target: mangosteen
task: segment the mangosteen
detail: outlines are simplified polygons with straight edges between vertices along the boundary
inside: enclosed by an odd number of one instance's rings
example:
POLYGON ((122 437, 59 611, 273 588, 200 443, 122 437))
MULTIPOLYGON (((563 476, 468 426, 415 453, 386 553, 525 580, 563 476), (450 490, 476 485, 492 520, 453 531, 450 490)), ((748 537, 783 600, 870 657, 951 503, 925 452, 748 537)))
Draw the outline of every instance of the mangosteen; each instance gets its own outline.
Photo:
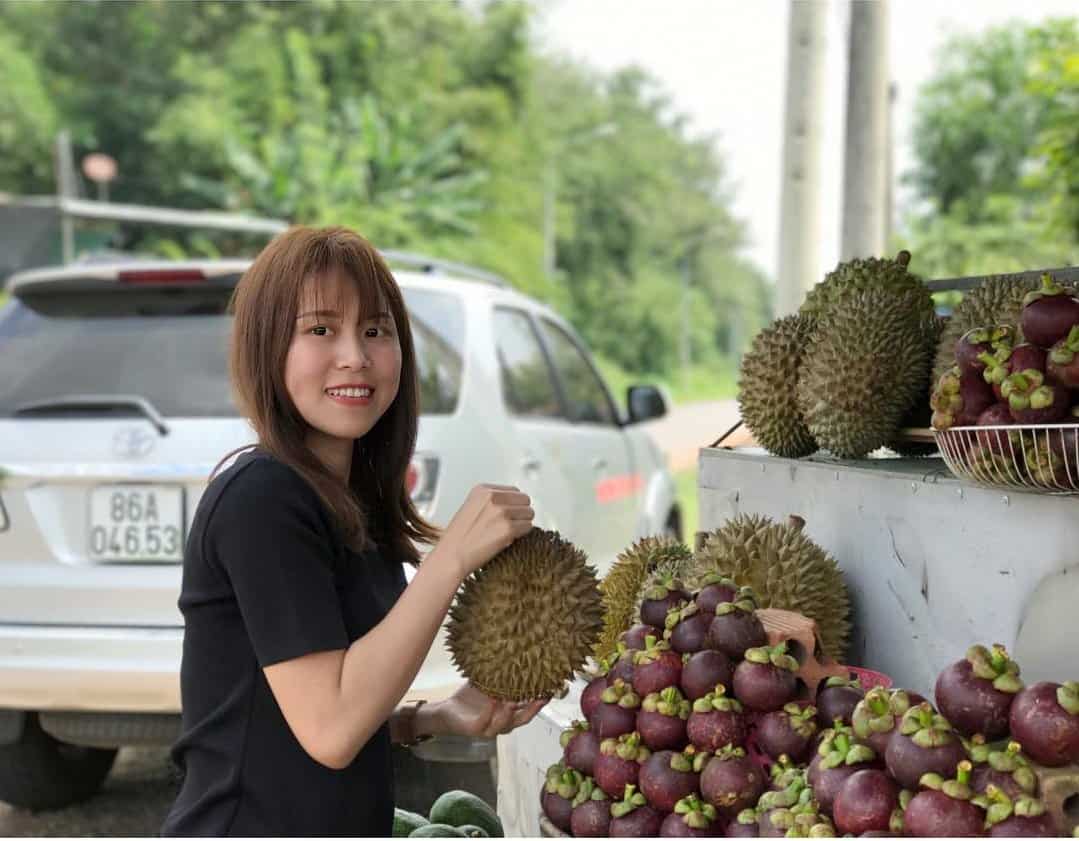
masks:
POLYGON ((1070 389, 1079 389, 1079 325, 1072 327, 1068 335, 1053 345, 1047 356, 1046 373, 1049 380, 1070 389))
POLYGON ((659 832, 659 837, 718 837, 722 828, 715 809, 712 805, 701 801, 694 793, 681 799, 676 803, 673 811, 664 819, 659 832))
POLYGON ((1028 293, 1024 299, 1019 326, 1026 340, 1042 348, 1050 348, 1057 342, 1069 335, 1072 327, 1079 323, 1079 300, 1072 296, 1069 291, 1055 283, 1051 275, 1047 273, 1042 275, 1042 285, 1040 289, 1028 293))
POLYGON ((980 358, 984 366, 981 376, 990 387, 998 401, 1003 399, 1002 390, 1003 381, 1012 373, 1005 359, 997 355, 982 354, 980 358))
MULTIPOLYGON (((980 445, 995 453, 1002 454, 1008 454, 1021 452, 1021 446, 1017 431, 1000 429, 978 430, 977 440, 980 445)), ((996 403, 980 414, 975 425, 992 427, 1011 426, 1015 423, 1008 405, 1004 403, 996 403)))
POLYGON ((702 613, 709 616, 714 616, 719 603, 737 601, 738 586, 733 580, 726 577, 717 572, 710 572, 700 580, 700 588, 695 597, 695 602, 702 613))
POLYGON ((931 424, 934 429, 942 430, 957 426, 974 425, 979 414, 994 403, 995 397, 992 387, 986 381, 981 374, 968 372, 962 374, 956 366, 940 377, 930 397, 930 405, 933 410, 931 424))
POLYGON ((600 740, 587 722, 574 719, 570 728, 563 731, 560 736, 560 742, 563 749, 563 757, 566 765, 581 772, 584 776, 592 776, 594 772, 594 763, 599 750, 600 740))
POLYGON ((727 746, 710 758, 705 766, 700 778, 700 789, 703 799, 727 816, 733 815, 755 804, 765 788, 765 779, 763 773, 756 763, 748 757, 744 748, 727 746))
POLYGON ((817 814, 818 807, 813 798, 813 792, 807 783, 804 773, 792 780, 791 784, 781 790, 774 790, 763 793, 757 802, 758 824, 761 837, 783 837, 795 824, 796 815, 810 812, 817 814))
POLYGON ((576 837, 607 837, 609 833, 609 825, 611 820, 610 801, 607 795, 595 782, 591 777, 585 777, 580 785, 577 794, 571 803, 573 807, 570 820, 570 833, 576 837))
POLYGON ((645 745, 653 751, 680 748, 686 744, 686 721, 690 714, 691 705, 676 686, 670 686, 657 693, 651 693, 644 698, 637 719, 637 728, 645 745))
POLYGON ((1035 370, 1041 373, 1045 373, 1047 365, 1047 354, 1045 350, 1032 344, 1025 342, 1014 346, 1006 358, 1006 363, 1011 374, 1027 370, 1035 370))
POLYGON ((780 709, 794 698, 797 690, 796 673, 800 665, 795 658, 787 654, 786 642, 781 642, 773 647, 765 646, 748 649, 745 653, 745 658, 735 669, 733 681, 734 694, 749 709, 761 712, 768 712, 780 709))
POLYGON ((563 832, 569 832, 573 801, 577 794, 584 777, 578 770, 566 767, 564 763, 560 762, 549 767, 546 772, 546 781, 541 793, 541 808, 551 823, 563 832))
POLYGON ((640 733, 632 732, 617 737, 603 740, 594 764, 594 778, 597 785, 612 798, 621 796, 628 784, 637 785, 640 767, 652 753, 641 742, 640 733))
POLYGON ((729 822, 725 831, 725 837, 759 837, 759 833, 758 812, 752 808, 747 808, 738 813, 736 817, 729 822))
POLYGON ((594 711, 590 723, 600 741, 634 731, 641 699, 628 684, 616 678, 601 695, 601 702, 594 711))
POLYGON ((636 623, 620 635, 620 639, 624 644, 626 649, 633 650, 644 650, 646 646, 646 640, 647 636, 656 634, 656 629, 650 625, 642 623, 636 623))
POLYGON ((592 675, 587 685, 581 694, 580 706, 585 719, 590 719, 595 709, 601 701, 602 692, 609 686, 609 665, 607 661, 601 661, 598 665, 596 672, 592 675))
POLYGON ((710 758, 710 754, 706 752, 698 752, 692 745, 681 752, 660 751, 651 755, 641 767, 638 786, 651 805, 663 812, 671 812, 679 800, 698 791, 700 774, 710 758))
POLYGON ((667 687, 679 685, 683 661, 679 654, 671 650, 669 643, 650 635, 647 639, 645 650, 634 652, 634 670, 632 684, 635 692, 642 698, 654 692, 658 692, 667 687))
POLYGON ((871 831, 889 831, 894 810, 899 806, 900 786, 883 771, 874 768, 858 771, 846 779, 836 795, 833 803, 832 814, 836 827, 840 832, 858 835, 871 831))
POLYGON ((634 658, 638 649, 628 649, 620 640, 617 644, 617 651, 611 660, 608 672, 608 686, 616 680, 620 679, 627 684, 631 684, 634 672, 634 658))
POLYGON ((935 697, 938 708, 956 731, 968 736, 980 733, 990 740, 1007 735, 1009 724, 1009 710, 1015 695, 1024 687, 1019 677, 1019 668, 1002 645, 995 644, 990 648, 980 645, 971 646, 966 653, 966 657, 945 668, 938 676, 935 686, 935 697))
POLYGON ((783 709, 767 713, 757 721, 755 732, 756 742, 760 749, 774 760, 784 755, 801 762, 809 752, 817 731, 817 709, 812 706, 802 706, 793 701, 784 705, 783 709))
POLYGON ((1040 440, 1036 433, 1032 432, 1024 448, 1022 440, 1017 450, 1024 451, 1026 468, 1031 478, 1042 486, 1069 489, 1074 487, 1075 467, 1070 471, 1066 460, 1058 448, 1048 446, 1040 440))
POLYGON ((989 837, 1054 837, 1059 835, 1053 817, 1049 814, 1043 801, 1024 794, 1012 798, 994 785, 990 785, 984 794, 974 798, 973 802, 986 810, 986 823, 989 837))
POLYGON ((714 613, 703 613, 695 602, 689 602, 688 604, 674 608, 668 613, 663 638, 668 641, 672 649, 681 654, 699 652, 708 646, 708 634, 714 613))
POLYGON ((885 760, 889 772, 905 788, 916 791, 923 776, 929 773, 935 773, 941 776, 953 773, 959 762, 966 760, 966 753, 957 735, 947 720, 935 712, 929 703, 925 702, 909 709, 903 716, 896 731, 889 740, 885 755, 885 760))
POLYGON ((831 727, 837 718, 849 726, 852 721, 853 710, 865 695, 859 680, 846 678, 839 676, 832 676, 818 686, 815 701, 818 725, 822 728, 831 727))
POLYGON ((728 656, 721 651, 706 649, 690 655, 683 655, 683 666, 680 683, 685 696, 692 701, 704 696, 718 684, 731 685, 733 678, 733 666, 728 656))
POLYGON ((912 797, 903 814, 906 834, 918 837, 963 837, 980 836, 984 834, 985 811, 972 801, 973 792, 969 784, 970 761, 964 760, 958 764, 956 778, 946 780, 940 774, 926 773, 919 783, 924 789, 912 797))
POLYGON ((669 611, 681 602, 688 602, 690 597, 679 580, 670 575, 661 575, 657 583, 647 589, 644 594, 640 607, 640 620, 660 632, 664 631, 666 618, 669 611))
POLYGON ((771 764, 768 770, 770 778, 769 790, 782 790, 786 788, 796 779, 805 777, 805 768, 793 762, 789 756, 782 754, 771 764))
POLYGON ((636 791, 636 786, 629 784, 625 788, 622 800, 612 803, 610 807, 611 817, 609 828, 610 837, 654 837, 658 835, 662 821, 662 815, 649 805, 644 795, 636 791))
POLYGON ((1014 342, 1015 329, 1009 325, 1000 325, 993 327, 975 328, 964 334, 956 343, 955 356, 958 367, 963 372, 981 373, 986 367, 985 362, 981 359, 982 355, 992 354, 1004 347, 1010 348, 1014 342))
POLYGON ((789 808, 781 808, 765 811, 758 809, 761 813, 758 822, 761 837, 835 837, 836 831, 828 817, 820 813, 818 803, 812 799, 812 789, 807 788, 802 793, 799 803, 789 808))
POLYGON ((986 744, 983 736, 976 734, 966 746, 974 767, 972 775, 972 787, 977 794, 984 794, 992 784, 1010 798, 1035 795, 1037 788, 1037 778, 1030 766, 1029 760, 1022 754, 1020 742, 1011 741, 1003 750, 995 749, 986 744))
POLYGON ((714 752, 726 746, 740 746, 744 744, 747 735, 747 731, 743 708, 740 702, 733 698, 727 697, 725 687, 720 683, 709 693, 693 702, 692 709, 686 724, 686 730, 689 741, 700 750, 714 752))
POLYGON ((1013 701, 1010 712, 1010 728, 1012 737, 1021 743, 1023 751, 1036 762, 1046 766, 1055 767, 1079 761, 1079 682, 1068 681, 1061 685, 1053 682, 1039 682, 1022 690, 1013 701))
POLYGON ((762 623, 755 613, 757 606, 755 598, 750 588, 741 588, 736 601, 720 603, 715 610, 716 614, 710 626, 709 639, 712 648, 719 650, 733 659, 741 659, 748 648, 767 645, 768 637, 762 623))
POLYGON ((862 701, 857 704, 852 714, 852 728, 857 739, 872 748, 878 756, 884 756, 889 741, 899 721, 911 706, 911 698, 904 690, 890 691, 882 687, 875 687, 868 692, 862 701))
POLYGON ((1008 376, 1003 383, 1001 390, 1008 403, 1013 418, 1017 423, 1030 424, 1052 423, 1062 420, 1068 413, 1070 402, 1067 390, 1058 385, 1046 382, 1044 373, 1028 369, 1008 376))
POLYGON ((822 810, 831 814, 836 796, 847 779, 859 771, 867 769, 877 758, 873 750, 868 746, 855 741, 852 729, 840 724, 823 732, 823 738, 808 768, 807 777, 822 810))

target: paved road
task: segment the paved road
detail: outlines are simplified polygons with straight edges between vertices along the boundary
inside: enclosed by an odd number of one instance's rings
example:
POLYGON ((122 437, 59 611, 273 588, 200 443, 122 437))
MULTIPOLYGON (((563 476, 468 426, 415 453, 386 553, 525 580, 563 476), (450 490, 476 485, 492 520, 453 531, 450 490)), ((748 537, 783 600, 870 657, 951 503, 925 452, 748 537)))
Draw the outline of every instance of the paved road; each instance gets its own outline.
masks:
MULTIPOLYGON (((120 753, 102 792, 88 802, 57 811, 35 814, 0 803, 0 837, 59 836, 154 836, 177 792, 177 780, 165 748, 124 748, 120 753)), ((677 406, 667 417, 646 425, 649 431, 668 455, 674 471, 695 467, 699 448, 710 444, 738 420, 736 401, 730 400, 677 406)))

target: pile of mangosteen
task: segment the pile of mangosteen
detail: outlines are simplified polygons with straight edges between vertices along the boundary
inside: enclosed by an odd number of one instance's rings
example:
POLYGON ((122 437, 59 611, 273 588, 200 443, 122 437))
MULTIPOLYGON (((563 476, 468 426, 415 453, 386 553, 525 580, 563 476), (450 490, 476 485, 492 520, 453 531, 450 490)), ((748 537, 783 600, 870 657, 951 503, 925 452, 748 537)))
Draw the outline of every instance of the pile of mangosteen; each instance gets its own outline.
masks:
POLYGON ((934 385, 929 403, 933 410, 931 425, 937 430, 973 426, 987 428, 961 440, 962 455, 977 472, 1000 479, 1018 481, 1030 477, 1043 486, 1079 489, 1079 443, 1074 429, 1060 428, 1038 432, 1011 427, 1079 422, 1079 298, 1047 274, 1042 277, 1042 287, 1027 294, 1017 324, 988 325, 968 331, 956 342, 954 367, 943 374, 934 385))
POLYGON ((864 691, 856 680, 833 678, 821 684, 811 700, 797 677, 799 665, 783 644, 770 646, 750 591, 724 580, 692 596, 673 587, 667 600, 642 601, 641 620, 622 635, 618 653, 598 666, 580 697, 582 718, 561 734, 562 759, 548 769, 540 797, 543 812, 557 830, 578 837, 652 837, 1009 836, 1046 837, 1065 832, 1040 797, 1039 774, 1042 768, 1079 764, 1079 682, 1022 684, 1018 668, 1001 646, 975 646, 938 676, 934 705, 916 692, 880 687, 864 691))

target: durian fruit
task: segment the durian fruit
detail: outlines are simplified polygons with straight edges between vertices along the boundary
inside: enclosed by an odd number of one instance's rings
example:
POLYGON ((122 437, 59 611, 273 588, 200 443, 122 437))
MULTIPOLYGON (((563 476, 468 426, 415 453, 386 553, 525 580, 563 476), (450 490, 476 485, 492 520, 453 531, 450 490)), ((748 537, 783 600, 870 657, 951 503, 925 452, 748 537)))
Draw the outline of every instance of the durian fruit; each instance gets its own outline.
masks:
POLYGON ((790 458, 800 458, 816 451, 818 447, 802 418, 794 398, 800 362, 812 328, 812 321, 808 316, 793 315, 779 319, 756 335, 751 348, 742 358, 738 398, 741 416, 758 442, 773 455, 790 458))
POLYGON ((446 641, 454 662, 468 680, 491 697, 515 701, 551 697, 561 692, 592 651, 603 624, 603 610, 596 572, 582 551, 555 532, 532 528, 465 581, 450 610, 446 641))
POLYGON ((796 391, 798 406, 807 427, 818 444, 840 458, 858 459, 892 441, 904 415, 913 406, 925 383, 925 372, 929 353, 924 333, 924 316, 913 309, 909 294, 882 289, 852 292, 842 304, 837 304, 818 319, 801 365, 796 391))
MULTIPOLYGON (((947 318, 934 316, 922 322, 923 339, 928 351, 926 360, 924 384, 920 387, 919 394, 912 406, 900 421, 899 428, 930 428, 932 412, 929 402, 933 384, 930 380, 931 361, 939 344, 941 335, 949 322, 947 318)), ((925 443, 894 440, 888 444, 889 448, 901 455, 909 457, 923 457, 937 453, 938 449, 935 443, 925 443)))
POLYGON ((964 293, 963 298, 952 314, 938 342, 933 369, 932 382, 936 381, 955 364, 955 347, 958 340, 971 329, 1005 324, 1018 325, 1024 295, 1040 287, 1040 279, 1035 276, 1023 281, 1000 276, 991 276, 982 281, 978 286, 964 293))
POLYGON ((695 555, 695 568, 699 578, 710 572, 717 572, 734 580, 737 585, 752 587, 761 608, 776 608, 798 612, 816 621, 826 655, 841 661, 846 651, 850 630, 850 601, 841 571, 833 558, 803 533, 804 520, 792 516, 787 524, 780 524, 763 515, 738 515, 707 535, 702 547, 695 555))
POLYGON ((907 251, 900 251, 896 258, 858 258, 842 262, 808 293, 799 311, 803 315, 814 317, 822 316, 835 306, 844 304, 852 294, 871 289, 887 289, 908 295, 919 316, 930 318, 934 313, 934 306, 930 292, 921 279, 909 272, 907 268, 911 254, 907 251))
POLYGON ((603 628, 592 653, 597 660, 607 659, 616 652, 618 637, 631 626, 638 616, 640 603, 644 592, 660 578, 681 578, 692 560, 692 552, 688 547, 671 537, 644 537, 621 553, 599 585, 603 604, 603 628))

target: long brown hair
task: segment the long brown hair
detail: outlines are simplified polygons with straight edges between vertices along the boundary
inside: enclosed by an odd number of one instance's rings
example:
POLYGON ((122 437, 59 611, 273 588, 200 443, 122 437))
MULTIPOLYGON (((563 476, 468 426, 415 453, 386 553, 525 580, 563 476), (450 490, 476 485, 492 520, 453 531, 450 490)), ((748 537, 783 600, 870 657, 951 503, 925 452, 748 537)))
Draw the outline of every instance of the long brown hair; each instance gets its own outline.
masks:
POLYGON ((254 261, 235 288, 229 308, 235 317, 231 342, 230 365, 232 383, 242 413, 251 420, 258 438, 258 446, 294 469, 311 484, 333 516, 347 545, 360 549, 378 543, 403 562, 418 563, 419 553, 412 541, 433 543, 439 531, 420 517, 406 489, 406 474, 416 441, 419 409, 419 393, 413 340, 402 294, 386 263, 370 243, 351 230, 338 227, 320 228, 294 227, 274 238, 254 261), (400 383, 395 399, 373 428, 355 443, 348 486, 344 486, 304 443, 309 427, 288 394, 283 375, 302 293, 307 285, 336 273, 352 281, 359 296, 361 318, 388 307, 396 325, 401 351, 400 383))

